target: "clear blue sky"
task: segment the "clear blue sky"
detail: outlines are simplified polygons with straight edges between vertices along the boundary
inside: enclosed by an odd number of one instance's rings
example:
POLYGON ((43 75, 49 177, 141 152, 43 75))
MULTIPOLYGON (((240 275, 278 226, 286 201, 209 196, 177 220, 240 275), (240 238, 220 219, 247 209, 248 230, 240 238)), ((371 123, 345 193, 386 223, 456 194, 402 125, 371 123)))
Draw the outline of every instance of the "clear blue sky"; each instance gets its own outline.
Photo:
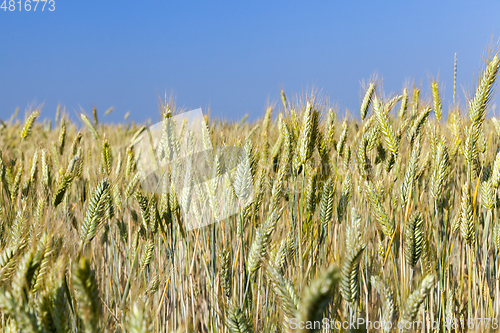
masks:
POLYGON ((117 122, 130 110, 130 119, 142 122, 148 119, 158 120, 158 95, 173 92, 178 105, 191 109, 210 106, 212 115, 229 119, 238 119, 248 112, 253 120, 262 115, 268 102, 279 102, 280 87, 290 95, 315 86, 342 110, 348 109, 357 116, 362 92, 360 82, 376 73, 383 79, 385 93, 399 92, 404 82, 414 79, 428 93, 429 79, 439 74, 443 91, 444 106, 452 99, 454 53, 458 54, 458 95, 463 97, 462 86, 469 91, 481 64, 482 56, 492 38, 496 41, 500 35, 500 2, 496 1, 390 1, 337 1, 331 0, 285 1, 134 1, 56 0, 56 11, 18 12, 0 11, 0 119, 7 119, 18 105, 21 120, 27 105, 44 102, 43 116, 53 117, 57 104, 62 103, 73 118, 80 105, 88 112, 96 105, 102 120, 117 122), (116 110, 104 119, 102 113, 112 105, 116 110))

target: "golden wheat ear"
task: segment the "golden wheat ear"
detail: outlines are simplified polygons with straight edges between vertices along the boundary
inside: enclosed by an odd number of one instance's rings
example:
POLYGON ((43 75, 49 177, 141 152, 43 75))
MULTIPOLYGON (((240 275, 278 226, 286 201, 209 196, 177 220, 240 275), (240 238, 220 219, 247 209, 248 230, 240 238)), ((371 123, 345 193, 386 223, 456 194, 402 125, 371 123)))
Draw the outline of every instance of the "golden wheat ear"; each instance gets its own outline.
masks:
POLYGON ((83 122, 88 129, 91 133, 95 140, 97 140, 99 139, 99 135, 96 128, 94 126, 90 121, 87 116, 83 113, 81 113, 80 116, 83 122))
POLYGON ((438 83, 434 80, 433 79, 431 86, 432 89, 433 103, 434 112, 437 119, 440 123, 442 116, 442 112, 441 99, 439 94, 439 90, 438 83))
POLYGON ((23 128, 21 132, 21 138, 22 140, 26 140, 31 133, 31 131, 36 120, 40 114, 41 113, 37 110, 38 111, 33 111, 30 115, 26 120, 23 128))
POLYGON ((361 119, 363 120, 365 119, 369 109, 375 89, 376 86, 375 83, 371 82, 366 90, 364 97, 361 104, 360 111, 361 119))

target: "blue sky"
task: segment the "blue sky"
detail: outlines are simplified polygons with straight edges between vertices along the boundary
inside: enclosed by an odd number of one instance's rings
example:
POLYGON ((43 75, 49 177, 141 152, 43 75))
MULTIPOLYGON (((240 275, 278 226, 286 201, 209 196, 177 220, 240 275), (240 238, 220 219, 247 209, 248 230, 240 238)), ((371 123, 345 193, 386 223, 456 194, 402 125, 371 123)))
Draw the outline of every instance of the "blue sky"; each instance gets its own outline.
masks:
POLYGON ((20 107, 22 120, 25 108, 36 103, 44 103, 43 116, 52 118, 59 103, 65 106, 68 113, 73 119, 81 107, 88 112, 96 105, 102 121, 119 122, 128 110, 133 121, 144 122, 149 118, 158 121, 158 96, 173 93, 178 105, 190 109, 210 107, 212 115, 231 120, 240 118, 247 112, 252 120, 262 116, 268 102, 278 103, 281 87, 290 96, 315 87, 342 111, 349 108, 351 115, 358 115, 362 91, 360 83, 376 73, 383 82, 385 93, 398 92, 406 81, 422 85, 424 98, 428 94, 429 80, 439 74, 445 108, 452 99, 454 53, 458 55, 458 96, 463 97, 463 89, 470 92, 488 44, 500 38, 500 2, 496 1, 390 1, 336 1, 330 0, 282 1, 134 1, 55 0, 56 10, 51 12, 0 11, 0 119, 8 119, 16 107, 20 107), (116 110, 104 118, 102 113, 112 105, 116 110))

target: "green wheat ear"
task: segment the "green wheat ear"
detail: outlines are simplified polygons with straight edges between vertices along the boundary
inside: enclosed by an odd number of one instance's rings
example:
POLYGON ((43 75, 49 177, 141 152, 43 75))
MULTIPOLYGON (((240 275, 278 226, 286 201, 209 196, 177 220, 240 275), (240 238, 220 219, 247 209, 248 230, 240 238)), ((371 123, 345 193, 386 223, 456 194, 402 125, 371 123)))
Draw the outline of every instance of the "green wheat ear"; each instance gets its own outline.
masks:
POLYGON ((472 245, 475 241, 476 235, 475 227, 471 197, 469 191, 469 187, 467 183, 463 185, 462 190, 461 214, 460 217, 460 228, 461 234, 464 239, 468 245, 472 245))
POLYGON ((410 195, 410 189, 412 189, 415 181, 416 175, 416 171, 418 164, 418 160, 420 156, 420 144, 418 140, 414 145, 410 156, 406 170, 401 188, 401 193, 400 197, 401 205, 404 209, 406 207, 407 203, 408 196, 410 195))
POLYGON ((288 235, 280 241, 280 246, 276 248, 276 251, 273 259, 274 263, 274 267, 279 270, 282 270, 286 268, 288 262, 294 254, 295 248, 294 239, 294 235, 292 231, 289 231, 288 235))
POLYGON ((407 223, 406 226, 404 242, 405 242, 405 258, 408 265, 413 268, 417 263, 422 253, 424 242, 423 220, 421 212, 415 212, 410 218, 407 223))
POLYGON ((498 75, 500 63, 500 57, 496 54, 486 67, 483 74, 482 78, 478 85, 474 96, 472 100, 470 100, 468 105, 469 111, 469 118, 472 124, 479 123, 483 123, 486 113, 487 104, 491 99, 494 85, 496 79, 498 75))
POLYGON ((34 313, 27 308, 27 306, 20 303, 7 291, 0 293, 0 310, 6 314, 11 317, 8 329, 12 332, 21 332, 36 333, 40 332, 40 328, 36 317, 34 313))
POLYGON ((344 156, 344 149, 347 138, 348 132, 348 122, 347 118, 345 118, 343 123, 342 126, 343 129, 339 139, 336 147, 338 155, 340 156, 344 156))
POLYGON ((404 87, 402 95, 400 108, 398 112, 399 119, 400 118, 404 118, 406 114, 408 99, 408 89, 404 87))
POLYGON ((348 303, 353 304, 355 303, 359 287, 358 276, 360 259, 366 246, 365 244, 358 244, 353 248, 347 248, 347 255, 341 269, 341 278, 340 283, 342 296, 348 303))
POLYGON ((83 246, 91 242, 96 235, 98 226, 100 222, 105 216, 106 212, 109 208, 111 204, 111 199, 110 195, 109 184, 107 180, 103 180, 99 185, 94 192, 90 200, 90 202, 87 208, 86 214, 81 227, 80 235, 83 246))
POLYGON ((64 119, 61 120, 61 125, 60 130, 58 144, 59 142, 59 154, 62 155, 64 150, 66 139, 66 123, 64 119))
POLYGON ((150 319, 146 310, 148 303, 145 304, 141 301, 136 301, 132 306, 132 308, 127 317, 127 323, 126 327, 128 332, 133 333, 149 333, 153 332, 153 328, 150 319))
POLYGON ((318 122, 318 112, 313 110, 313 105, 308 101, 303 117, 300 132, 297 144, 298 153, 295 157, 293 166, 296 171, 300 173, 301 168, 311 156, 315 146, 316 142, 318 122))
POLYGON ((495 162, 494 160, 493 173, 491 179, 493 184, 492 184, 495 189, 496 189, 499 187, 500 183, 500 151, 498 151, 496 155, 495 162))
POLYGON ((250 333, 254 332, 251 321, 245 314, 241 309, 235 306, 231 306, 226 316, 226 325, 228 328, 230 333, 250 333))
POLYGON ((82 136, 81 132, 78 132, 73 141, 71 147, 71 155, 73 155, 73 156, 77 153, 78 145, 80 144, 82 137, 82 136))
POLYGON ((431 180, 431 194, 435 200, 439 200, 441 198, 449 173, 450 159, 448 150, 443 140, 438 143, 434 165, 435 165, 431 180))
POLYGON ((281 89, 281 99, 283 106, 286 112, 287 108, 287 101, 285 93, 283 89, 281 89))
MULTIPOLYGON (((371 283, 376 290, 379 294, 382 300, 382 321, 386 323, 394 323, 395 318, 397 314, 397 306, 395 298, 394 293, 380 277, 373 275, 371 278, 371 283)), ((385 333, 391 332, 391 328, 387 325, 384 329, 385 333)))
POLYGON ((318 175, 315 168, 312 171, 307 173, 311 173, 311 177, 310 175, 306 189, 306 191, 305 198, 307 210, 309 213, 314 214, 316 207, 317 199, 316 201, 317 195, 317 185, 318 175))
POLYGON ((99 321, 101 309, 100 302, 98 298, 98 286, 94 270, 91 270, 89 260, 83 257, 73 269, 72 279, 75 290, 75 296, 77 303, 77 308, 79 316, 82 318, 82 323, 86 332, 90 333, 99 331, 99 321))
POLYGON ((13 278, 12 285, 12 293, 15 298, 20 302, 26 304, 28 303, 33 284, 36 277, 36 272, 40 265, 40 258, 35 257, 35 252, 36 251, 32 250, 25 253, 18 265, 17 270, 13 278))
POLYGON ((56 332, 56 329, 52 315, 53 309, 52 296, 52 292, 44 291, 39 294, 39 297, 37 303, 41 325, 45 331, 52 332, 56 332))
POLYGON ((283 311, 288 319, 294 318, 298 308, 299 300, 295 287, 292 282, 287 279, 275 268, 269 265, 266 268, 266 275, 271 282, 272 290, 281 303, 281 307, 283 311))
POLYGON ((332 181, 330 177, 324 184, 320 204, 320 221, 323 226, 325 226, 329 224, 332 218, 333 212, 334 187, 334 186, 332 181))
POLYGON ((347 207, 351 198, 352 194, 352 176, 351 174, 347 174, 343 180, 342 183, 342 187, 341 194, 337 208, 337 213, 339 221, 340 222, 341 222, 346 214, 347 207))
POLYGON ((96 107, 93 107, 92 109, 94 121, 95 126, 99 125, 98 124, 98 120, 96 107))
POLYGON ((378 121, 379 127, 383 136, 388 150, 394 155, 396 155, 399 148, 399 143, 395 134, 392 126, 390 123, 381 101, 375 95, 373 103, 374 110, 378 121))
POLYGON ((365 192, 370 202, 371 206, 373 210, 372 213, 379 224, 384 235, 391 238, 394 231, 394 227, 380 199, 379 195, 375 189, 372 182, 368 181, 365 184, 365 192))
POLYGON ((111 173, 112 163, 112 158, 111 151, 108 139, 105 136, 102 148, 102 161, 105 173, 108 177, 111 173))
POLYGON ((254 273, 261 267, 263 260, 266 255, 268 246, 270 241, 270 237, 276 228, 276 224, 281 216, 281 211, 277 211, 275 210, 269 214, 262 226, 258 228, 254 241, 252 243, 248 256, 248 271, 250 275, 254 273))
POLYGON ((154 240, 151 236, 147 241, 144 247, 144 250, 141 258, 140 263, 141 272, 147 269, 147 268, 150 264, 153 258, 154 248, 154 240))
POLYGON ((413 91, 412 108, 412 112, 411 116, 414 117, 417 115, 419 109, 420 95, 420 88, 414 88, 413 91))
POLYGON ((67 288, 67 281, 66 277, 67 269, 67 258, 64 256, 59 256, 52 266, 51 288, 53 304, 52 319, 57 332, 67 332, 69 329, 71 319, 70 310, 70 304, 72 300, 67 288))
POLYGON ((408 133, 410 138, 410 144, 413 145, 416 139, 417 140, 419 139, 418 138, 424 125, 427 120, 431 110, 428 106, 423 111, 419 113, 414 121, 413 125, 408 133))
POLYGON ((228 300, 231 298, 232 284, 231 258, 231 255, 229 251, 223 250, 220 255, 221 265, 221 270, 220 274, 221 278, 221 283, 223 291, 225 296, 228 300))
POLYGON ((76 175, 75 173, 78 169, 81 162, 81 157, 77 155, 77 156, 73 157, 67 167, 66 170, 62 176, 61 179, 53 196, 52 202, 55 208, 61 203, 67 191, 70 187, 72 182, 76 175))
MULTIPOLYGON (((400 322, 404 323, 408 322, 412 322, 416 319, 420 306, 425 299, 428 295, 430 291, 433 287, 435 283, 435 275, 427 275, 422 281, 418 289, 413 292, 406 301, 401 314, 400 322)), ((403 324, 403 332, 407 332, 409 330, 405 328, 403 324)))
POLYGON ((358 213, 355 207, 352 207, 351 212, 351 222, 347 226, 345 236, 345 240, 347 252, 351 251, 357 247, 362 241, 361 224, 361 217, 358 213))
MULTIPOLYGON (((334 294, 334 289, 339 281, 339 269, 333 266, 331 266, 324 271, 314 280, 311 283, 304 291, 300 302, 298 306, 297 319, 299 322, 320 321, 324 318, 324 313, 334 294)), ((317 332, 320 330, 309 330, 304 328, 296 331, 301 333, 312 332, 317 332)))

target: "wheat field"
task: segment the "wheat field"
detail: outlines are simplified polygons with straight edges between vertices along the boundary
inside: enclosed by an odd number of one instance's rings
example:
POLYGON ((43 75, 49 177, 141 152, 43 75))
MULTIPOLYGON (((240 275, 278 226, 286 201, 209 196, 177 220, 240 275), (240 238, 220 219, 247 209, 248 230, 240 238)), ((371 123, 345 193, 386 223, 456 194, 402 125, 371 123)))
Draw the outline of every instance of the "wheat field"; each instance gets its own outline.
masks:
MULTIPOLYGON (((215 195, 214 188, 190 181, 186 188, 197 192, 199 204, 216 209, 237 197, 242 188, 252 189, 253 197, 233 215, 189 231, 181 207, 187 196, 165 177, 160 186, 169 190, 153 192, 143 188, 134 144, 139 136, 147 132, 149 127, 131 122, 114 125, 100 123, 94 108, 93 116, 82 113, 78 122, 71 122, 65 112, 59 109, 54 124, 43 117, 43 109, 28 110, 24 121, 5 120, 0 123, 0 322, 3 332, 366 332, 439 332, 498 331, 500 316, 500 223, 498 219, 500 174, 500 122, 487 115, 499 70, 500 57, 490 56, 465 106, 453 101, 444 118, 438 82, 432 80, 429 98, 421 97, 420 88, 405 88, 390 97, 383 96, 376 80, 368 84, 360 108, 361 119, 341 116, 317 94, 289 100, 282 91, 282 104, 268 108, 263 118, 255 122, 226 122, 207 118, 202 139, 218 147, 237 147, 236 165, 222 164, 218 150, 206 150, 204 162, 209 166, 208 180, 228 175, 223 197, 215 195)), ((162 140, 165 151, 176 149, 178 138, 166 128, 162 140)), ((161 108, 162 119, 169 119, 181 111, 165 101, 161 108)))

